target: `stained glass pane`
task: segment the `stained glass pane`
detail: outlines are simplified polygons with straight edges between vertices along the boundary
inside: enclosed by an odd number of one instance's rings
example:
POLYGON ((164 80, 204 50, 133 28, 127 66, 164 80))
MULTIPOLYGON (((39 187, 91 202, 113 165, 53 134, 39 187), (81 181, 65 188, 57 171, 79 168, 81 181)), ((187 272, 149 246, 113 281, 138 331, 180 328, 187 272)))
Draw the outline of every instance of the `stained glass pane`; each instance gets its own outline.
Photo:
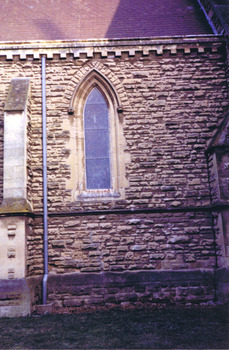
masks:
POLYGON ((97 88, 94 88, 89 95, 87 99, 87 104, 91 104, 92 102, 92 104, 96 103, 101 104, 105 104, 106 106, 106 103, 104 99, 104 98, 100 92, 97 88))
POLYGON ((87 185, 87 189, 106 189, 110 188, 110 165, 109 158, 103 158, 99 159, 87 159, 86 162, 86 169, 87 185))
POLYGON ((108 130, 104 130, 98 129, 99 130, 93 129, 88 129, 90 130, 85 130, 85 141, 86 139, 85 148, 86 158, 94 158, 109 157, 109 137, 108 130))
POLYGON ((108 109, 106 104, 86 104, 85 111, 85 129, 96 128, 108 128, 108 118, 106 118, 106 116, 108 113, 108 109))
POLYGON ((106 189, 110 188, 110 155, 109 134, 109 130, 108 107, 104 98, 98 89, 94 88, 89 95, 86 102, 84 112, 84 133, 85 145, 86 181, 87 189, 106 189))

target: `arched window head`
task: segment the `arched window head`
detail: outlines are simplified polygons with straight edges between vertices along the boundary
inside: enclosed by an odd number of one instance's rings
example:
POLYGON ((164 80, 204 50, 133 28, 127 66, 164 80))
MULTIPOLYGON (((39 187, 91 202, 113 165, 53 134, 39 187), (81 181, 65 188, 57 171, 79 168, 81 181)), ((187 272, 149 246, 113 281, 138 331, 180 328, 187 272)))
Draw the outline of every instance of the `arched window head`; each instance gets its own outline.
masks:
POLYGON ((111 175, 110 152, 110 142, 109 119, 109 112, 107 102, 98 88, 94 87, 87 97, 84 109, 84 140, 85 156, 86 178, 86 189, 92 190, 111 189, 111 175))

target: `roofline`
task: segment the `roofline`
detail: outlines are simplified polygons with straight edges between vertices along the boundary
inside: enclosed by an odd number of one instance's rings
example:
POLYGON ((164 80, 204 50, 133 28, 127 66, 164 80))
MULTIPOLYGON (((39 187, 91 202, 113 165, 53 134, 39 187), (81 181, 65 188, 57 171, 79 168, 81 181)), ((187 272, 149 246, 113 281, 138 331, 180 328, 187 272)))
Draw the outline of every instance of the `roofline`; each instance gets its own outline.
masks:
POLYGON ((222 16, 220 12, 213 2, 212 0, 197 0, 209 24, 214 32, 214 33, 225 34, 229 34, 229 31, 225 21, 222 16))
POLYGON ((109 38, 95 39, 79 39, 57 40, 48 40, 8 41, 0 41, 0 49, 17 49, 36 48, 52 48, 77 47, 100 46, 108 46, 137 45, 142 44, 146 45, 177 44, 181 43, 186 44, 194 42, 208 42, 217 41, 223 38, 223 35, 219 34, 201 34, 199 35, 189 35, 171 36, 149 37, 118 38, 114 38, 110 39, 109 38))
POLYGON ((178 50, 183 50, 185 54, 189 54, 192 50, 196 50, 200 53, 204 53, 205 49, 211 49, 213 53, 219 49, 225 41, 223 36, 208 34, 210 35, 183 36, 138 38, 122 39, 105 39, 71 40, 38 41, 6 42, 0 42, 0 57, 5 57, 6 60, 11 60, 17 55, 21 60, 25 60, 29 57, 33 59, 39 59, 45 55, 48 59, 52 59, 55 55, 59 55, 60 58, 67 58, 67 55, 71 55, 75 58, 85 57, 90 58, 99 53, 104 58, 111 54, 116 57, 120 57, 122 53, 127 53, 131 56, 135 56, 136 53, 141 52, 144 56, 149 55, 149 52, 155 52, 158 56, 169 50, 171 54, 176 54, 178 50))
MULTIPOLYGON (((198 3, 200 7, 203 12, 205 17, 209 24, 209 25, 211 28, 214 34, 217 34, 218 32, 213 22, 210 17, 206 11, 204 7, 204 5, 203 5, 201 0, 197 0, 198 3)), ((212 6, 212 3, 211 4, 212 6)))

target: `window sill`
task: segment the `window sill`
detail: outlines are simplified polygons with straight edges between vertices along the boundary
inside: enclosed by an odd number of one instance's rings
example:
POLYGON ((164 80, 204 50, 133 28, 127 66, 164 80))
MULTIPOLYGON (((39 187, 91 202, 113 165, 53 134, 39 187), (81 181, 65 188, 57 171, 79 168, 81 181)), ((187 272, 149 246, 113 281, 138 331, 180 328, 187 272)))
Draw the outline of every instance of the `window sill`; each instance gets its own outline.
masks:
POLYGON ((85 191, 84 191, 79 194, 76 193, 75 198, 77 200, 89 200, 106 199, 117 199, 121 197, 120 193, 116 191, 112 190, 87 190, 85 191))

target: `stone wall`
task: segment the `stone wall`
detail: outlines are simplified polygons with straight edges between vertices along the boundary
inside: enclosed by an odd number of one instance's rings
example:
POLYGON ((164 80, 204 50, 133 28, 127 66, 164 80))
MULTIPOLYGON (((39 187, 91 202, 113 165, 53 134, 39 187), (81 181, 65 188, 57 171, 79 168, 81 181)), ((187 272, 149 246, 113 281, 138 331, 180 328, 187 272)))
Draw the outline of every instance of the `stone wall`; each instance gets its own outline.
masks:
MULTIPOLYGON (((208 166, 205 154, 207 143, 212 137, 228 104, 225 54, 223 41, 211 44, 210 39, 204 47, 192 47, 187 44, 177 45, 176 49, 144 51, 141 47, 126 50, 116 48, 114 52, 82 54, 76 57, 72 54, 52 55, 46 64, 47 90, 47 137, 49 236, 49 268, 51 274, 76 273, 100 273, 132 271, 146 271, 213 269, 216 263, 216 254, 220 254, 220 248, 215 241, 210 207, 211 203, 208 179, 208 166), (77 129, 75 123, 76 115, 67 113, 76 87, 93 69, 101 73, 113 87, 120 100, 123 111, 118 117, 119 137, 118 141, 120 186, 123 194, 120 198, 87 200, 76 198, 75 193, 77 186, 75 164, 77 129)), ((27 239, 27 276, 43 274, 42 173, 41 83, 41 60, 28 56, 23 60, 16 56, 11 60, 0 59, 1 88, 0 100, 5 102, 12 77, 30 77, 31 93, 29 107, 28 146, 29 150, 28 175, 28 193, 33 209, 33 216, 29 220, 29 229, 27 239)), ((3 103, 0 103, 0 115, 3 116, 3 103)))
MULTIPOLYGON (((181 213, 171 214, 162 213, 157 217, 125 216, 121 214, 113 216, 89 217, 62 218, 52 217, 49 222, 50 250, 50 270, 56 272, 101 270, 99 258, 102 254, 106 270, 112 269, 173 268, 189 268, 213 266, 215 254, 210 213, 182 213, 182 209, 189 207, 198 207, 210 205, 207 163, 204 151, 207 143, 217 126, 220 116, 227 104, 227 89, 223 52, 214 53, 206 52, 202 54, 194 50, 187 55, 180 51, 175 55, 164 52, 162 56, 153 53, 145 56, 139 53, 132 57, 122 53, 122 58, 112 57, 108 58, 78 59, 69 58, 62 60, 55 58, 47 62, 47 114, 48 136, 48 190, 49 212, 69 212, 73 211, 92 210, 155 208, 179 208, 181 213), (114 85, 123 106, 122 127, 125 143, 123 152, 127 154, 125 168, 127 183, 125 190, 125 198, 113 200, 74 201, 74 189, 69 188, 68 183, 72 176, 70 160, 73 149, 69 148, 70 128, 72 116, 67 113, 70 99, 78 82, 95 67, 114 85), (159 254, 155 260, 148 244, 155 245, 153 252, 159 254), (96 248, 88 248, 95 238, 96 248), (129 242, 125 243, 124 236, 129 237, 129 242), (164 245, 155 242, 158 238, 164 245), (101 248, 96 247, 102 244, 101 248)), ((36 114, 40 102, 39 89, 34 96, 34 103, 31 107, 32 117, 31 137, 32 141, 31 158, 33 201, 34 211, 42 210, 41 141, 40 114, 36 114)), ((42 243, 36 245, 31 240, 32 254, 37 250, 37 261, 42 261, 42 243)), ((34 225, 34 237, 41 237, 43 227, 34 225)), ((41 267, 34 265, 33 269, 40 271, 41 267)))
MULTIPOLYGON (((212 132, 216 127, 224 107, 227 106, 227 84, 225 78, 225 64, 220 54, 201 54, 192 51, 189 55, 180 54, 159 56, 152 54, 146 57, 139 54, 131 58, 124 54, 122 58, 116 58, 92 60, 50 60, 47 65, 47 96, 48 142, 49 210, 63 210, 95 208, 124 207, 176 207, 206 205, 210 205, 207 167, 204 151, 208 140, 212 137, 212 132), (74 198, 73 190, 66 189, 66 183, 72 175, 68 159, 71 155, 72 149, 66 148, 66 144, 70 137, 68 122, 70 118, 66 111, 74 89, 80 78, 88 73, 94 67, 105 75, 113 84, 117 92, 122 88, 120 98, 124 106, 122 126, 126 143, 123 151, 129 155, 125 165, 125 173, 128 183, 125 190, 125 198, 124 202, 100 203, 89 204, 83 202, 71 203, 74 198)), ((36 147, 32 149, 33 167, 33 181, 35 186, 40 181, 40 172, 38 168, 40 157, 36 147)), ((37 198, 33 199, 34 209, 41 209, 40 186, 36 192, 37 198)), ((37 126, 32 132, 38 144, 37 126)))
MULTIPOLYGON (((68 158, 73 150, 65 148, 70 134, 66 127, 67 120, 74 117, 68 115, 68 108, 75 86, 84 75, 95 67, 105 75, 114 85, 124 106, 122 125, 126 143, 124 151, 131 155, 126 164, 126 175, 128 182, 125 193, 125 202, 99 204, 101 208, 126 206, 147 207, 177 207, 209 204, 209 194, 205 153, 206 143, 211 137, 227 104, 227 85, 225 75, 226 66, 223 57, 223 52, 215 53, 200 53, 194 50, 187 54, 178 51, 176 55, 164 52, 163 55, 150 54, 146 57, 140 53, 131 58, 123 53, 121 57, 86 59, 75 59, 71 57, 64 59, 55 58, 47 61, 47 107, 48 129, 48 163, 49 209, 54 210, 94 207, 98 209, 98 203, 71 203, 74 195, 65 186, 71 175, 68 158)), ((31 155, 32 199, 34 210, 42 210, 42 193, 41 120, 41 61, 17 61, 15 57, 14 61, 1 61, 1 69, 4 76, 1 93, 1 100, 5 101, 11 78, 17 76, 29 77, 31 81, 31 138, 31 155)))
POLYGON ((110 307, 117 306, 127 307, 131 305, 140 306, 148 303, 152 306, 181 305, 193 305, 200 304, 205 305, 215 300, 215 291, 214 278, 211 271, 203 271, 192 270, 188 271, 171 272, 147 271, 117 273, 111 272, 98 274, 94 273, 84 274, 74 274, 54 275, 50 276, 48 285, 49 301, 54 303, 55 309, 85 307, 102 306, 110 307))
MULTIPOLYGON (((127 214, 123 213, 106 215, 89 215, 76 217, 72 216, 63 218, 53 217, 49 219, 49 264, 51 273, 89 272, 116 271, 156 270, 208 268, 213 268, 215 264, 215 250, 211 224, 211 214, 203 212, 189 212, 181 213, 127 214)), ((29 237, 28 254, 34 258, 28 261, 30 273, 42 273, 43 262, 42 221, 34 220, 33 225, 33 237, 29 237), (35 257, 34 251, 38 252, 35 257)))

